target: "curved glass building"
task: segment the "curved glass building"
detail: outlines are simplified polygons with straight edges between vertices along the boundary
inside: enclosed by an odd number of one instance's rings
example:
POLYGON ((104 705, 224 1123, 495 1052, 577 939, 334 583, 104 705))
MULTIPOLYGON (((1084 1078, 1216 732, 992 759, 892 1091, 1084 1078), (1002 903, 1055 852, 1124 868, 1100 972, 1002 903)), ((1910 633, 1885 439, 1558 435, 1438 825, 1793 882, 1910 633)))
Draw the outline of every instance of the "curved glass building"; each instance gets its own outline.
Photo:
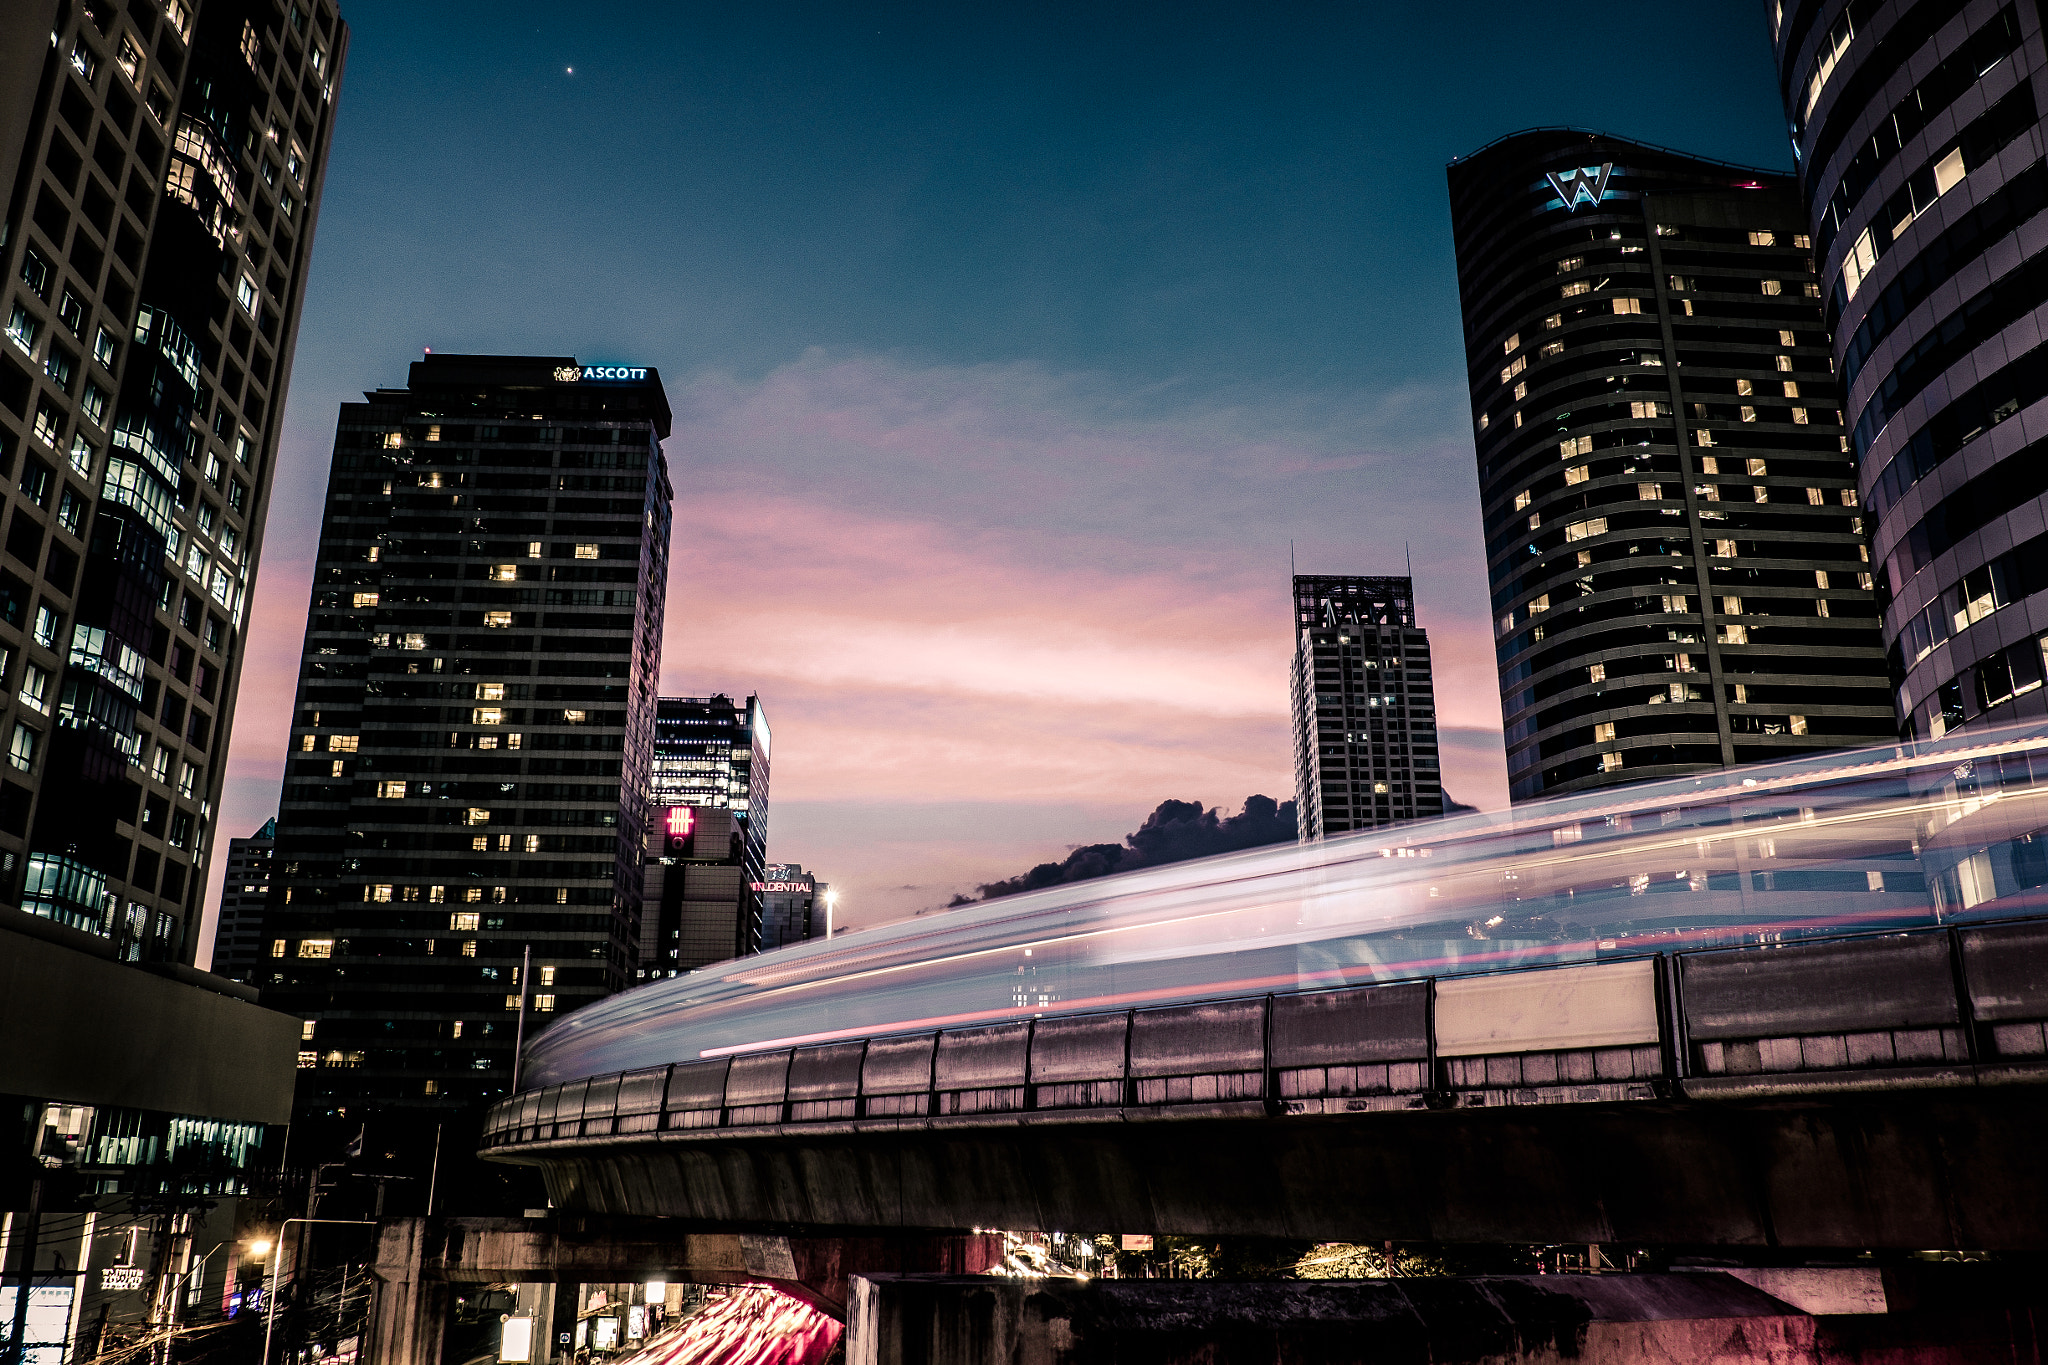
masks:
POLYGON ((1790 178, 1578 130, 1542 129, 1511 135, 1451 164, 1448 173, 1497 639, 1511 794, 1514 800, 1857 745, 1891 734, 1894 724, 1876 624, 1866 529, 1840 414, 1803 208, 1790 178))
POLYGON ((1935 737, 1959 725, 2046 714, 2041 636, 2048 623, 2048 358, 2039 325, 2048 294, 2048 168, 2036 92, 2045 58, 2038 8, 1993 0, 1913 0, 1786 3, 1770 9, 1782 87, 1799 160, 1859 484, 1870 517, 1882 620, 1903 734, 1935 737))

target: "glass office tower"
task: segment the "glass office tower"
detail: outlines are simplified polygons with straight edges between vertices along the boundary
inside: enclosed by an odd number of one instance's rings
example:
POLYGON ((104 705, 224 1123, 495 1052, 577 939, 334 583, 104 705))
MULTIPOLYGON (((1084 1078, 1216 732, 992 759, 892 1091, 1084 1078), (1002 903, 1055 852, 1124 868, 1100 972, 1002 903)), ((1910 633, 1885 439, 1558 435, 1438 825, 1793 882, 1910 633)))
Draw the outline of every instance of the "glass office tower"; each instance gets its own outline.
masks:
POLYGON ((8 501, 0 519, 0 903, 99 937, 126 959, 192 963, 244 646, 245 610, 263 530, 348 29, 330 0, 140 0, 127 4, 16 0, 0 7, 0 181, 8 196, 0 237, 0 471, 8 501))
POLYGON ((1453 163, 1448 169, 1512 799, 1869 743, 1893 730, 1862 509, 1841 418, 1804 213, 1788 178, 1586 132, 1556 129, 1513 134, 1453 163))
POLYGON ((640 976, 667 976, 761 950, 763 899, 756 887, 765 877, 771 733, 758 695, 738 702, 723 693, 704 697, 660 698, 654 724, 652 789, 640 976), (667 828, 675 810, 685 810, 689 828, 683 836, 672 836, 667 828))
POLYGON ((671 415, 656 371, 590 366, 554 357, 432 355, 412 364, 407 387, 376 390, 341 408, 277 829, 263 982, 266 1001, 314 1022, 298 1098, 301 1114, 328 1114, 352 1106, 455 1109, 508 1088, 522 1012, 528 1032, 633 980, 672 495, 661 447, 671 415))
POLYGON ((2011 3, 1793 3, 1771 9, 1778 65, 1807 204, 1859 483, 1872 524, 1878 590, 1902 736, 1935 738, 1960 725, 2048 715, 2042 663, 2048 612, 2048 353, 2040 332, 2048 291, 2048 143, 2037 86, 2048 61, 2037 10, 2011 3))
POLYGON ((1406 577, 1294 576, 1296 642, 1291 683, 1300 842, 1309 843, 1331 835, 1444 813, 1428 635, 1414 617, 1412 581, 1406 577))

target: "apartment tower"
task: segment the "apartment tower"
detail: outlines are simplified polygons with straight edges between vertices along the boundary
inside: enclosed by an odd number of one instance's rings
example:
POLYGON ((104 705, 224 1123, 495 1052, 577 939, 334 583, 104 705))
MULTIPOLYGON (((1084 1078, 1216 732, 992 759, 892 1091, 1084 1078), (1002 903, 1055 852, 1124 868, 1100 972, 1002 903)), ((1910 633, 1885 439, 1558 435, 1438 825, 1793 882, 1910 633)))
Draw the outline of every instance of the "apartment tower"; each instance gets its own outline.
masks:
POLYGON ((1926 740, 1958 727, 2048 715, 2042 656, 2048 645, 2048 346, 2040 335, 2048 291, 2048 149, 2040 87, 2048 61, 2038 7, 1990 0, 1888 4, 1792 2, 1771 9, 1773 35, 1856 468, 1876 562, 1876 587, 1901 736, 1926 740))
POLYGON ((661 448, 671 413, 654 369, 585 365, 566 357, 432 355, 412 364, 406 387, 374 390, 340 410, 277 828, 263 983, 266 1001, 312 1021, 298 1099, 301 1116, 458 1109, 510 1086, 516 1037, 632 982, 639 929, 642 853, 667 564, 671 488, 661 448))
POLYGON ((1512 799, 1516 800, 1868 743, 1893 731, 1864 517, 1841 415, 1805 216, 1790 178, 1577 130, 1516 133, 1455 162, 1448 169, 1512 799))
POLYGON ((9 197, 0 230, 0 474, 7 490, 0 547, 0 903, 95 936, 127 959, 192 963, 244 645, 245 611, 263 530, 348 29, 329 0, 140 0, 126 4, 18 0, 0 8, 0 181, 9 197))
POLYGON ((1429 642, 1414 613, 1412 581, 1407 577, 1294 576, 1295 638, 1291 685, 1300 840, 1306 844, 1333 835, 1444 813, 1429 642))

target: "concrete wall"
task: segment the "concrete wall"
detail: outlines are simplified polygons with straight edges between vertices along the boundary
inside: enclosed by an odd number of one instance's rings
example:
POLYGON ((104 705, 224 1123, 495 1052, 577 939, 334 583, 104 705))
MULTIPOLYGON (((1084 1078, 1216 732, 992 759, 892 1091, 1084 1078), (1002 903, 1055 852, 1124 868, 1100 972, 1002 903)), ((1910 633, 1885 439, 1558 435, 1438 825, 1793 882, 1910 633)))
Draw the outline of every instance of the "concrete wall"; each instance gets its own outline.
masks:
POLYGON ((1550 1365, 1637 1365, 1646 1361, 1710 1361, 1725 1365, 1957 1365, 2037 1359, 2042 1317, 2037 1294, 1997 1303, 1950 1302, 1935 1308, 1838 1316, 1812 1316, 1724 1273, 1685 1273, 1331 1282, 1073 1281, 874 1275, 854 1279, 847 1340, 847 1365, 1066 1365, 1112 1360, 1118 1365, 1270 1365, 1275 1361, 1314 1361, 1321 1365, 1550 1365))
POLYGON ((0 1093, 78 1104, 126 1107, 238 1121, 284 1123, 290 1116, 301 1025, 299 1020, 224 993, 76 951, 23 933, 0 928, 0 1093))

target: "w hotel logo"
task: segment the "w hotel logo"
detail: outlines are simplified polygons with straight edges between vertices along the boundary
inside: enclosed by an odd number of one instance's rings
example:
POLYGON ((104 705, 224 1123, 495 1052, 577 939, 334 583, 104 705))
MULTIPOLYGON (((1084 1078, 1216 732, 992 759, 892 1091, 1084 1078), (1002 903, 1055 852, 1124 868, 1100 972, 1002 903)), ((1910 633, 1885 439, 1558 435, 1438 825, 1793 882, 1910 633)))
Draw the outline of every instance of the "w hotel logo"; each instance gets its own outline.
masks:
POLYGON ((1613 163, 1604 163, 1596 167, 1580 167, 1561 172, 1546 172, 1546 179, 1569 210, 1575 210, 1581 202, 1597 204, 1601 201, 1613 169, 1613 163))

